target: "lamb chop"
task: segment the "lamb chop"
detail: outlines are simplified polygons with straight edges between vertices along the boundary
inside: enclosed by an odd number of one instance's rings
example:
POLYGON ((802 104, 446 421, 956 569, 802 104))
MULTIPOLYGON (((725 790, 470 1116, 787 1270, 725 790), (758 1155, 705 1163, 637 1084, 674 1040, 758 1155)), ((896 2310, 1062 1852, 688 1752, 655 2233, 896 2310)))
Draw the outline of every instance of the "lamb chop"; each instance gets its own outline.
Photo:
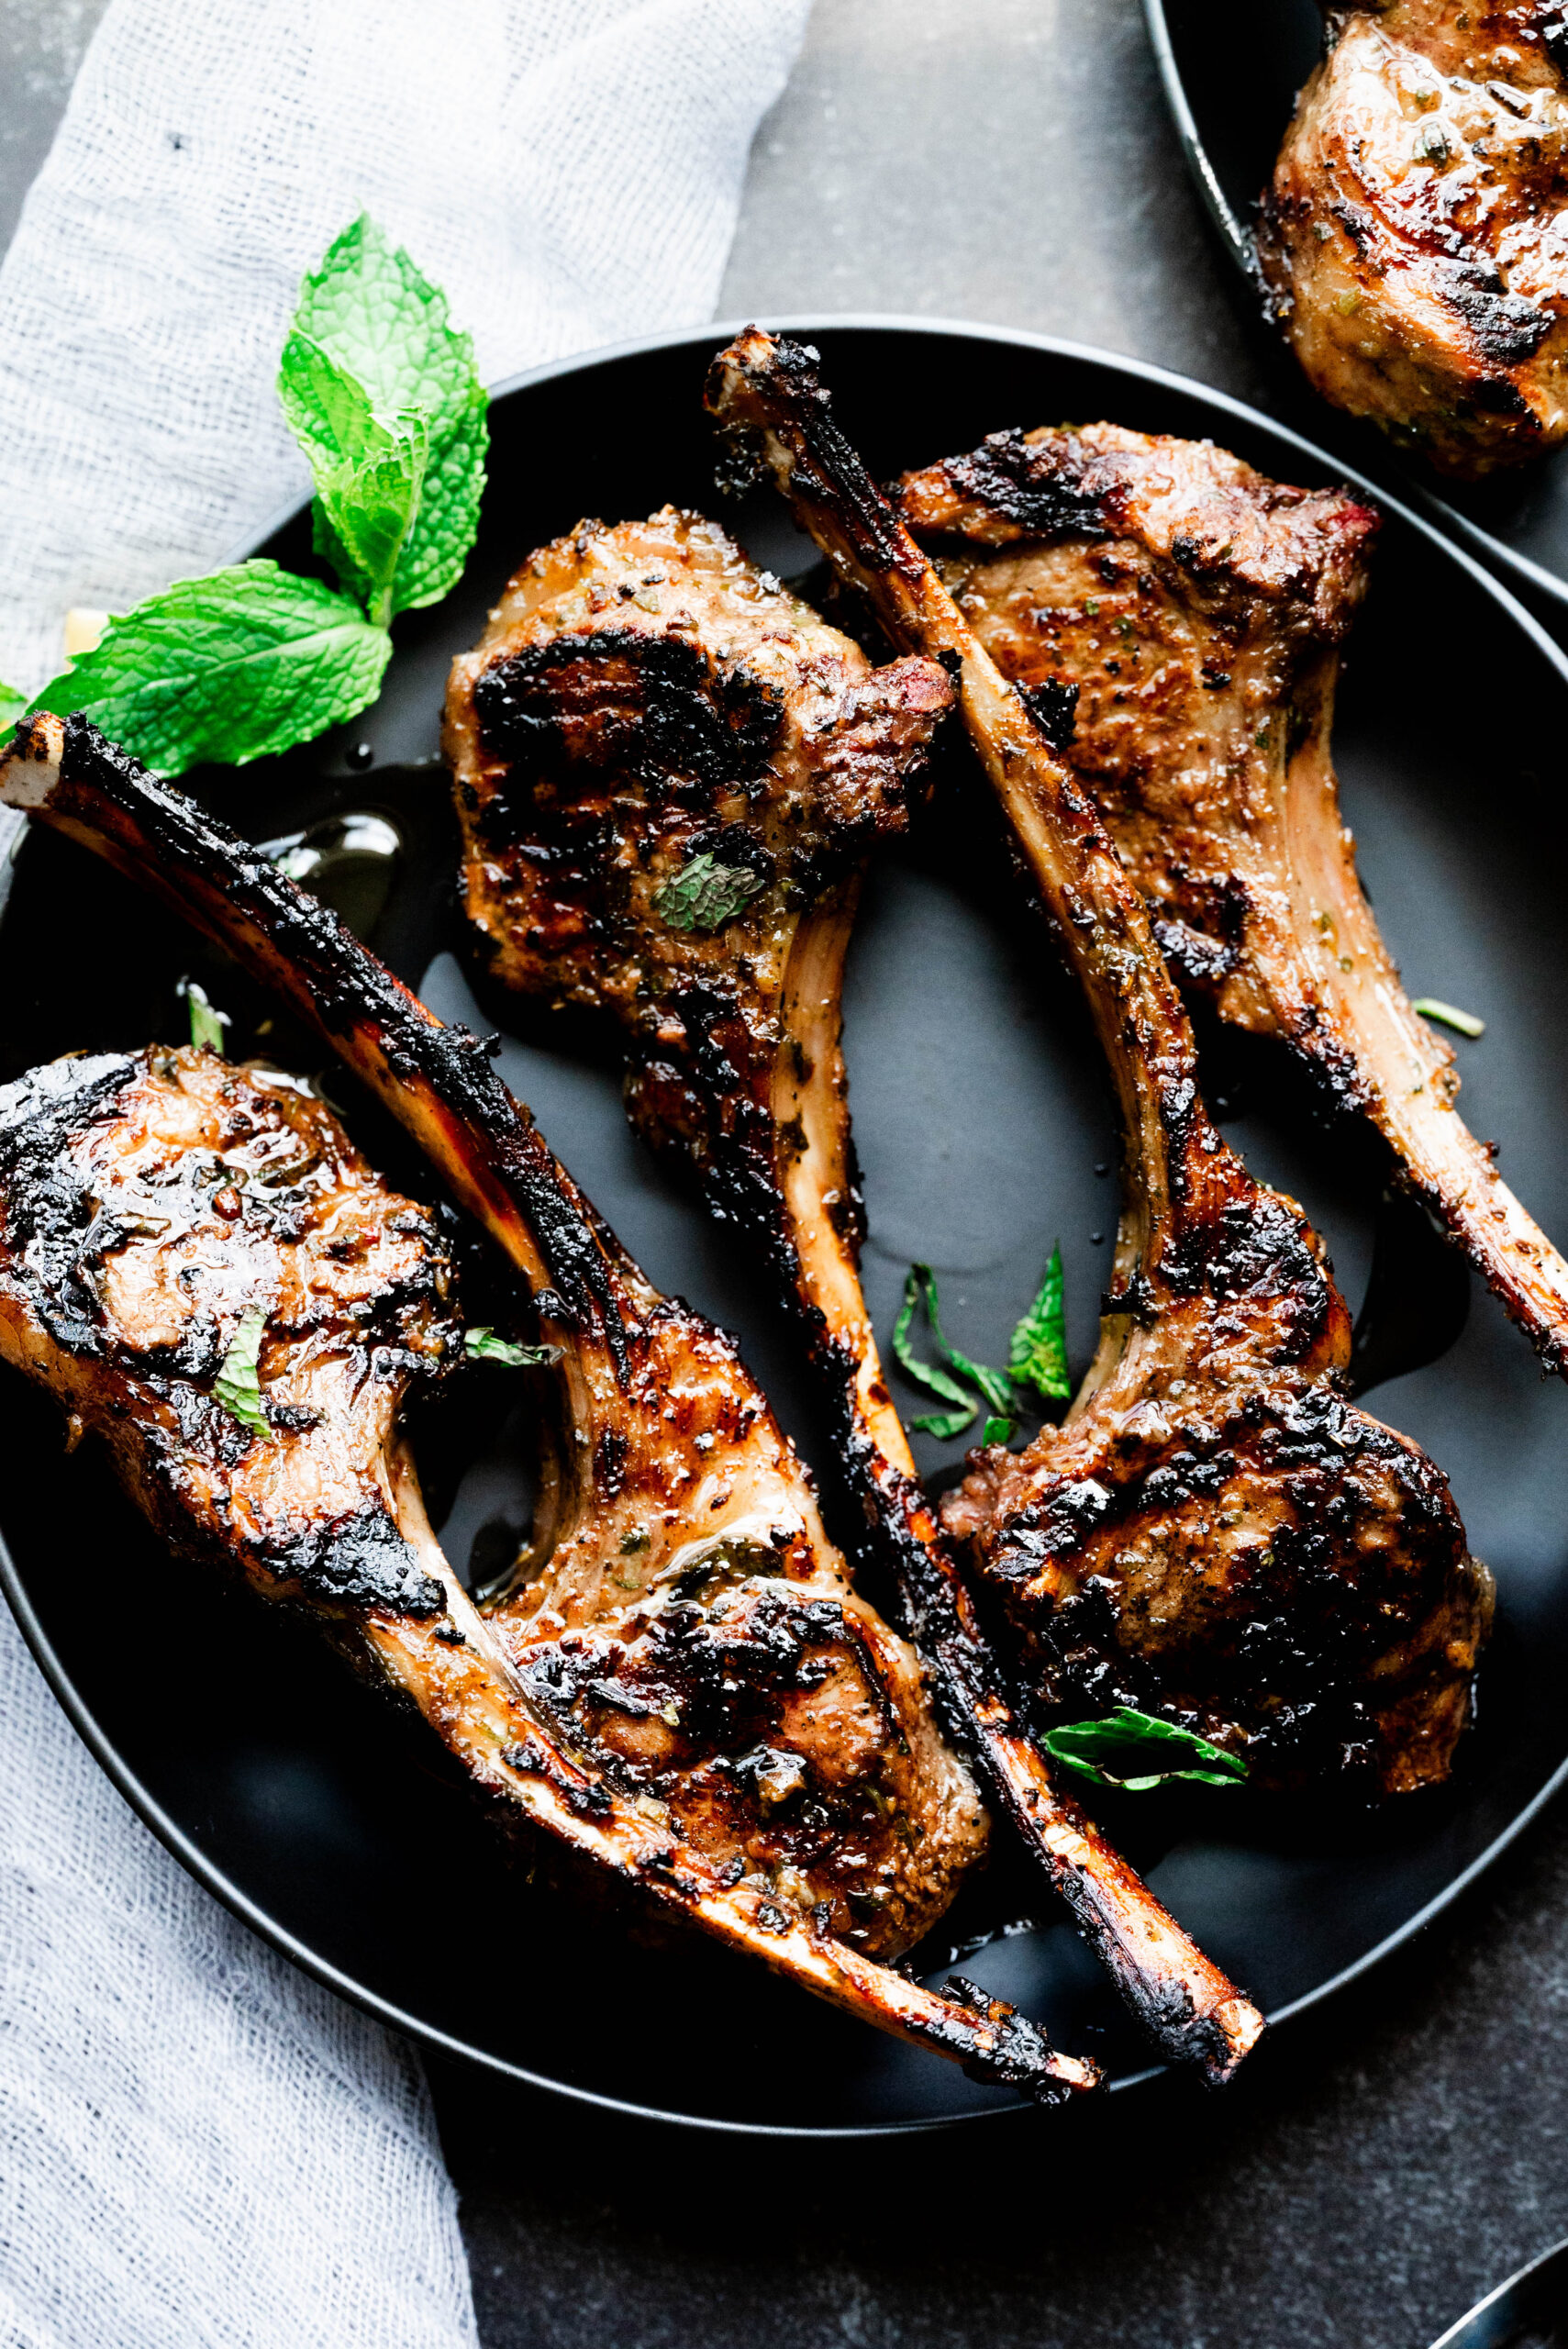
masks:
POLYGON ((1568 239, 1562 218, 1568 186, 1568 21, 1558 0, 1369 0, 1327 6, 1327 55, 1302 91, 1261 212, 1257 255, 1274 314, 1315 388, 1451 474, 1471 479, 1554 448, 1568 430, 1568 239))
POLYGON ((1240 1029, 1284 1039, 1339 1105, 1369 1116, 1392 1148, 1410 1188, 1450 1230, 1553 1370, 1568 1373, 1568 1268, 1459 1117, 1453 1051, 1410 1005, 1356 874, 1353 841, 1341 821, 1329 742, 1339 649, 1363 591, 1377 518, 1341 493, 1283 487, 1215 447, 1099 426, 994 435, 976 451, 905 476, 900 508, 1004 678, 1072 713, 1062 740, 1151 914, 1156 939, 1184 981, 1240 1029))
POLYGON ((954 696, 944 669, 917 657, 873 671, 860 647, 756 570, 713 522, 667 508, 642 523, 588 524, 533 554, 507 587, 479 645, 451 669, 444 733, 463 838, 465 905, 493 971, 519 991, 609 1015, 626 1041, 628 1112, 648 1141, 693 1172, 712 1212, 750 1239, 797 1325, 836 1419, 839 1449, 955 1726, 978 1760, 992 1793, 1070 1906, 1162 2052, 1224 2080, 1262 2028, 1258 2011, 1194 1945, 1076 1805, 1060 1792, 1020 1724, 923 1488, 883 1374, 858 1275, 862 1227, 840 1034, 841 974, 868 844, 905 827, 933 728, 954 696))
POLYGON ((369 1652, 499 1808, 847 2010, 1050 2103, 1095 2084, 1095 2066, 1055 2054, 1021 2017, 962 1983, 945 1998, 883 1965, 938 1917, 985 1839, 976 1792, 928 1712, 916 1658, 855 1593, 823 1532, 806 1475, 728 1338, 651 1286, 594 1215, 466 1031, 444 1029, 325 908, 179 792, 154 780, 80 718, 25 720, 0 771, 0 796, 92 847, 236 953, 316 1027, 417 1139, 529 1286, 536 1321, 558 1353, 545 1497, 525 1575, 482 1617, 439 1556, 395 1422, 404 1386, 452 1353, 447 1264, 428 1215, 392 1195, 353 1153, 330 1115, 276 1079, 194 1053, 106 1057, 37 1072, 6 1095, 4 1352, 106 1436, 131 1494, 178 1543, 311 1610, 369 1652), (266 1314, 257 1395, 242 1424, 223 1405, 242 1322, 266 1314))
POLYGON ((1017 1455, 1000 1446, 973 1454, 970 1475, 943 1505, 944 1522, 1018 1640, 1041 1705, 1156 1711, 1244 1757, 1262 1787, 1340 1782, 1377 1796, 1441 1782, 1470 1712, 1473 1675, 1488 1616, 1490 1577, 1469 1555, 1446 1480, 1423 1453, 1344 1398, 1351 1324, 1315 1235, 1296 1203, 1254 1183, 1211 1122, 1198 1091, 1193 1035, 1144 910, 1093 807, 1020 694, 1004 680, 944 585, 829 417, 812 351, 751 328, 713 362, 707 403, 727 436, 732 479, 764 464, 842 577, 869 598, 895 643, 956 664, 966 724, 1094 1017, 1118 1093, 1125 1132, 1122 1222, 1099 1348, 1068 1418, 1017 1455))

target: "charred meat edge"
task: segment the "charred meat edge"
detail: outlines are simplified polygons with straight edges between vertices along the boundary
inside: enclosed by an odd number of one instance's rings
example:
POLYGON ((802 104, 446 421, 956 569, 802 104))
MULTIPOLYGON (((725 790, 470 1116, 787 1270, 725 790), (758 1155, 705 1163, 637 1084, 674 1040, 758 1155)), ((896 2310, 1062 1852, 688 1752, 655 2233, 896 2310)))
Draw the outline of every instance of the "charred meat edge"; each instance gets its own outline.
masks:
MULTIPOLYGON (((1330 740, 1340 643, 1362 596, 1376 517, 1341 494, 1290 491, 1236 463, 1174 440, 1144 442, 1101 425, 1076 433, 997 434, 977 451, 905 477, 905 515, 916 535, 1028 556, 1029 540, 1138 549, 1191 625, 1205 658, 1205 729, 1224 788, 1207 787, 1192 829, 1203 835, 1198 855, 1184 858, 1179 835, 1146 863, 1140 852, 1145 778, 1112 783, 1070 744, 1067 752, 1098 801, 1134 880, 1146 892, 1167 957, 1228 1022, 1284 1041, 1341 1108, 1368 1117, 1397 1156, 1408 1186, 1449 1230, 1552 1372, 1568 1377, 1568 1264, 1496 1172, 1491 1147, 1473 1135, 1455 1107, 1460 1086, 1453 1049, 1413 1008, 1357 874, 1354 842, 1342 819, 1330 740), (1189 894, 1215 899, 1217 938, 1174 897, 1173 868, 1201 865, 1189 894)), ((992 633, 982 577, 966 589, 966 604, 982 641, 992 633)))
MULTIPOLYGON (((588 1458, 630 1384, 641 1321, 658 1299, 564 1174, 473 1038, 445 1027, 325 907, 181 792, 150 774, 83 718, 43 715, 18 723, 15 747, 0 765, 0 803, 17 807, 92 850, 227 950, 301 1014, 416 1140, 454 1193, 531 1286, 543 1329, 563 1350, 559 1370, 567 1427, 590 1440, 562 1446, 571 1463, 588 1458)), ((702 1856, 564 1752, 487 1624, 448 1575, 450 1618, 470 1643, 461 1650, 433 1642, 433 1626, 404 1619, 379 1627, 384 1662, 483 1790, 517 1808, 543 1830, 728 1943, 862 2020, 959 2063, 976 2077, 1053 2105, 1098 2084, 1096 2065, 1053 2051, 1029 2021, 960 1981, 946 1998, 720 1882, 702 1856)))
MULTIPOLYGON (((1082 1809, 1054 1785, 1047 1760, 1023 1726, 918 1474, 883 1371, 858 1277, 858 1220, 842 1210, 855 1197, 840 1014, 844 961, 861 885, 859 870, 831 879, 794 922, 773 1019, 735 1021, 743 1040, 735 1052, 687 1049, 678 1084, 704 1100, 700 1183, 716 1213, 753 1229, 839 1419, 844 1463, 897 1582, 908 1628, 935 1671, 947 1712, 979 1763, 993 1796, 1110 1970, 1122 1996, 1167 2059, 1195 2065, 1216 2086, 1229 2077, 1262 2028, 1257 2013, 1206 1959, 1082 1809), (767 1057, 768 1074, 740 1061, 744 1052, 767 1057)), ((504 600, 478 650, 454 662, 447 703, 446 744, 468 841, 468 885, 502 948, 497 967, 517 985, 548 974, 578 1002, 585 985, 572 957, 580 933, 568 928, 564 952, 511 949, 503 896, 482 835, 487 796, 508 799, 502 836, 528 838, 527 773, 512 786, 483 739, 475 700, 491 662, 506 666, 521 624, 504 600)), ((598 904, 599 948, 643 971, 657 958, 659 941, 646 941, 636 911, 598 904)), ((598 537, 601 526, 582 526, 578 534, 540 551, 513 583, 527 595, 533 574, 598 537)), ((544 640, 546 651, 590 662, 602 643, 584 624, 544 640)), ((704 952, 743 954, 750 933, 741 920, 704 952)), ((645 1079, 628 1102, 637 1124, 648 1118, 645 1079)), ((773 891, 760 897, 765 932, 779 919, 773 891)), ((683 617, 691 594, 680 577, 668 589, 683 617)))
MULTIPOLYGON (((1311 1723, 1318 1741, 1345 1711, 1344 1768, 1375 1767, 1385 1792, 1443 1776, 1466 1719, 1475 1654, 1490 1617, 1490 1576, 1468 1553, 1445 1479, 1418 1448, 1341 1399, 1350 1318, 1321 1262, 1321 1245, 1295 1203, 1255 1186, 1203 1110, 1191 1030, 1147 918, 1095 810, 1056 751, 1050 724, 1005 683, 937 575, 829 416, 812 351, 751 328, 712 364, 707 399, 728 441, 724 473, 736 486, 768 471, 841 575, 868 598, 895 646, 948 659, 958 677, 966 724, 1066 955, 1082 983, 1119 1093, 1124 1133, 1123 1208, 1113 1287, 1098 1350, 1062 1431, 1048 1430, 1024 1455, 985 1452, 942 1515, 974 1547, 981 1572, 995 1560, 1006 1602, 1030 1641, 1045 1626, 1073 1553, 1072 1525, 1041 1520, 1055 1454, 1088 1457, 1080 1430, 1113 1459, 1131 1442, 1146 1380, 1173 1407, 1202 1359, 1217 1401, 1234 1392, 1237 1432, 1279 1427, 1250 1466, 1215 1469, 1256 1489, 1246 1523, 1296 1508, 1286 1460, 1296 1419, 1323 1424, 1322 1462, 1348 1518, 1345 1534, 1307 1529, 1302 1586, 1315 1609, 1333 1586, 1322 1575, 1362 1527, 1374 1572, 1358 1631, 1373 1645, 1361 1681, 1347 1676, 1346 1621, 1303 1624, 1336 1660, 1311 1723), (1354 1474, 1362 1456, 1380 1462, 1378 1496, 1354 1474)), ((1203 1573, 1206 1472, 1187 1493, 1175 1460, 1149 1520, 1185 1509, 1195 1573, 1203 1573)), ((1262 1679, 1251 1704, 1284 1740, 1276 1779, 1316 1763, 1291 1755, 1292 1720, 1262 1679)), ((1222 1537, 1234 1600, 1244 1612, 1253 1584, 1233 1517, 1222 1537)), ((1196 1664, 1216 1614, 1216 1594, 1195 1583, 1196 1664)), ((1062 1515, 1077 1523, 1071 1466, 1066 1469, 1062 1515)), ((1267 1628, 1259 1619, 1235 1653, 1244 1659, 1267 1628)), ((1283 1620, 1264 1637, 1296 1649, 1283 1620)), ((1335 1605, 1356 1607, 1354 1578, 1335 1605)))
MULTIPOLYGON (((1045 1851, 1051 1877, 1131 2009, 1164 2048, 1196 2061, 1216 2083, 1231 2076, 1264 2028, 1260 2010, 1202 1952, 1051 1780, 1039 1749, 1024 1733, 1002 1695, 969 1599, 916 1485, 909 1504, 932 1528, 911 1521, 903 1555, 920 1568, 923 1600, 938 1620, 923 1634, 961 1692, 963 1713, 975 1722, 991 1776, 1034 1851, 1045 1851)), ((734 449, 737 473, 745 478, 758 443, 778 485, 843 577, 865 593, 902 648, 938 657, 958 673, 967 718, 971 694, 986 692, 962 648, 973 641, 925 562, 828 418, 811 360, 754 328, 712 363, 706 404, 734 449), (932 625, 922 607, 929 581, 942 607, 932 625)), ((982 655, 1015 730, 1038 750, 1040 738, 982 655)), ((1140 1230, 1123 1235, 1137 1255, 1147 1235, 1140 1230)))

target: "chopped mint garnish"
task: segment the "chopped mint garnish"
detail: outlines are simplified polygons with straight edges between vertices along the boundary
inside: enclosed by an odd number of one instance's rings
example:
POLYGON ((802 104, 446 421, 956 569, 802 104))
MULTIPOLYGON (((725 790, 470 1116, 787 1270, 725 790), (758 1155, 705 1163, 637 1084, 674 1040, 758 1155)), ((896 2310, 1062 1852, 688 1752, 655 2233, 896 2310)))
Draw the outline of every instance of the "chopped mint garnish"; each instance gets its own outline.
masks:
POLYGON ((268 1437, 272 1432, 263 1408, 258 1367, 260 1352, 268 1315, 262 1308, 251 1308, 242 1318, 214 1383, 213 1397, 231 1417, 258 1435, 268 1437))
POLYGON ((1470 1039, 1477 1039, 1485 1033, 1485 1022, 1473 1015, 1434 998, 1423 997, 1416 1000, 1413 1008, 1428 1019, 1442 1023, 1470 1039))
POLYGON ((991 1408, 982 1440, 988 1442, 1006 1439, 992 1431, 1001 1426, 1009 1435, 1018 1414, 1006 1375, 973 1362, 946 1341, 940 1323, 937 1282, 930 1265, 917 1263, 906 1276, 903 1303, 893 1334, 894 1354, 907 1375, 931 1393, 959 1408, 950 1412, 919 1416, 911 1421, 912 1427, 946 1442, 964 1431, 976 1417, 979 1406, 950 1373, 957 1373, 991 1408), (923 1300, 933 1345, 941 1360, 936 1364, 915 1356, 909 1339, 915 1310, 923 1300))
POLYGON ((690 932, 714 932, 733 919, 750 900, 765 887, 765 881, 748 868, 720 864, 706 851, 691 860, 679 874, 654 894, 653 905, 671 929, 690 932))
POLYGON ((464 1334, 464 1348, 470 1359, 495 1361, 512 1367, 534 1366, 551 1364, 561 1359, 561 1349, 551 1345, 528 1346, 502 1338, 488 1325, 467 1328, 464 1334))
POLYGON ((1067 1400, 1072 1391, 1067 1364, 1063 1274, 1060 1243, 1054 1247, 1039 1292, 1014 1330, 1010 1343, 1009 1373, 1016 1385, 1032 1386, 1040 1396, 1051 1401, 1067 1400))
POLYGON ((1040 1742, 1053 1759, 1099 1784, 1127 1791, 1148 1791, 1177 1779, 1219 1786, 1233 1786, 1248 1777, 1248 1765, 1242 1758, 1219 1749, 1193 1731, 1130 1708, 1118 1707, 1104 1717, 1053 1729, 1040 1742))
POLYGON ((206 1048, 222 1056, 225 1051, 224 1031, 229 1024, 229 1016, 212 1006, 205 989, 195 980, 187 979, 183 982, 181 990, 186 997, 190 1024, 190 1041, 194 1046, 206 1048))

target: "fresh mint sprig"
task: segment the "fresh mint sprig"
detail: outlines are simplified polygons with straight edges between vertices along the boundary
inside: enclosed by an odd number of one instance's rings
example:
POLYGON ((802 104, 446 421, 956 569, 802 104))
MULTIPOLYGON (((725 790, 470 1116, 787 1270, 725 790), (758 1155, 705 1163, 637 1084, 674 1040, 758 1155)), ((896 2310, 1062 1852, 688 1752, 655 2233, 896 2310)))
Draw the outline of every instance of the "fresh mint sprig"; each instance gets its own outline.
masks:
POLYGON ((476 372, 472 339, 450 326, 446 299, 365 215, 338 238, 317 272, 306 278, 280 367, 279 399, 317 473, 317 551, 328 554, 345 586, 360 591, 368 611, 384 601, 388 615, 433 604, 446 595, 460 576, 477 531, 488 438, 486 395, 476 372))
POLYGON ((280 364, 279 398, 312 466, 314 545, 339 577, 336 588, 258 560, 172 585, 110 622, 100 641, 28 704, 0 687, 0 725, 31 708, 85 714, 150 768, 171 774, 208 760, 235 765, 285 750, 355 716, 375 698, 390 654, 389 626, 396 613, 439 600, 460 576, 476 533, 487 446, 486 400, 468 336, 450 327, 445 298, 366 217, 341 234, 304 285, 280 364))

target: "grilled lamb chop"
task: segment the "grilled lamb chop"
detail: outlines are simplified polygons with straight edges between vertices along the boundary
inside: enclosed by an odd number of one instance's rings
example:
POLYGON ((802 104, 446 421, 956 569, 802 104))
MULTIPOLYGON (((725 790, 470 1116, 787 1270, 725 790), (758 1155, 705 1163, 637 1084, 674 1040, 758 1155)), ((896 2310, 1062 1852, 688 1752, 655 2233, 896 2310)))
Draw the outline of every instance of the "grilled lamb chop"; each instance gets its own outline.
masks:
POLYGON ((1228 2078, 1262 2026, 1260 2015, 1200 1954, 1082 1812, 1054 1787, 1039 1749, 1023 1733, 922 1486, 879 1363, 857 1275, 861 1228, 840 1034, 842 967, 870 841, 903 828, 934 723, 953 699, 945 670, 917 657, 873 672, 861 649, 760 573, 713 523, 669 508, 642 524, 587 525, 531 556, 507 588, 479 646, 452 665, 445 736, 463 837, 465 904, 495 974, 518 990, 614 1017, 626 1038, 628 1112, 651 1142, 694 1171, 712 1212, 754 1239, 835 1407, 842 1455, 947 1703, 1000 1804, 1066 1898, 1163 2053, 1228 2078), (718 902, 699 911, 684 879, 700 858, 718 902))
POLYGON ((1029 2023, 964 1986, 944 1998, 881 1966, 938 1916, 984 1841, 979 1800, 926 1709, 917 1659, 856 1595, 822 1531, 806 1475, 727 1337, 651 1287, 591 1211, 467 1034, 444 1029, 321 905, 77 718, 37 718, 0 768, 0 796, 90 845, 238 954, 312 1023, 413 1133, 528 1283, 539 1325, 559 1353, 546 1497, 526 1575, 481 1618, 441 1561, 395 1427, 407 1375, 451 1352, 443 1259, 428 1216, 392 1197, 353 1154, 328 1113, 270 1079, 195 1052, 64 1063, 24 1080, 6 1098, 5 1352, 107 1436, 121 1475, 158 1523, 197 1554, 222 1557, 264 1591, 301 1601, 369 1650, 496 1803, 849 2011, 1049 2102, 1094 2084, 1095 2067, 1052 2053, 1029 2023), (213 1377, 245 1308, 266 1308, 265 1439, 225 1417, 213 1377), (273 1197, 263 1170, 290 1178, 273 1197))
POLYGON ((1343 1398, 1350 1320, 1299 1207, 1254 1183, 1209 1120, 1197 1089, 1194 1039, 1145 913, 1092 806, 1018 692, 1005 682, 938 576, 829 417, 811 351, 751 328, 713 362, 707 402, 728 435, 735 471, 765 462, 803 524, 903 648, 957 661, 965 720, 1065 952, 1082 982, 1119 1093, 1125 1136, 1123 1208, 1113 1284, 1097 1353, 1068 1419, 1017 1455, 998 1446, 979 1453, 943 1520, 1020 1638, 1042 1704, 1157 1710, 1245 1756, 1258 1784, 1284 1787, 1340 1776, 1368 1792, 1394 1793, 1442 1780, 1469 1713, 1472 1678, 1486 1620, 1490 1578, 1469 1556, 1445 1478, 1419 1450, 1343 1398))
POLYGON ((1063 712, 1062 742, 1148 906, 1167 960, 1235 1026, 1285 1040, 1339 1104, 1369 1116, 1393 1149, 1410 1187, 1447 1226, 1553 1370, 1568 1374, 1568 1266, 1496 1174, 1489 1152, 1457 1115, 1454 1052, 1413 1009, 1356 875, 1353 841, 1341 821, 1329 742, 1339 648, 1362 596, 1377 518, 1342 494, 1282 487, 1214 447, 1101 426, 995 435, 973 452, 904 476, 901 510, 1004 678, 1063 712))
POLYGON ((1554 448, 1568 429, 1568 240, 1562 210, 1568 192, 1568 94, 1562 82, 1568 26, 1560 0, 1366 0, 1366 5, 1327 6, 1327 56, 1303 89, 1262 209, 1257 252, 1275 316, 1316 389, 1455 476, 1474 477, 1554 448))

